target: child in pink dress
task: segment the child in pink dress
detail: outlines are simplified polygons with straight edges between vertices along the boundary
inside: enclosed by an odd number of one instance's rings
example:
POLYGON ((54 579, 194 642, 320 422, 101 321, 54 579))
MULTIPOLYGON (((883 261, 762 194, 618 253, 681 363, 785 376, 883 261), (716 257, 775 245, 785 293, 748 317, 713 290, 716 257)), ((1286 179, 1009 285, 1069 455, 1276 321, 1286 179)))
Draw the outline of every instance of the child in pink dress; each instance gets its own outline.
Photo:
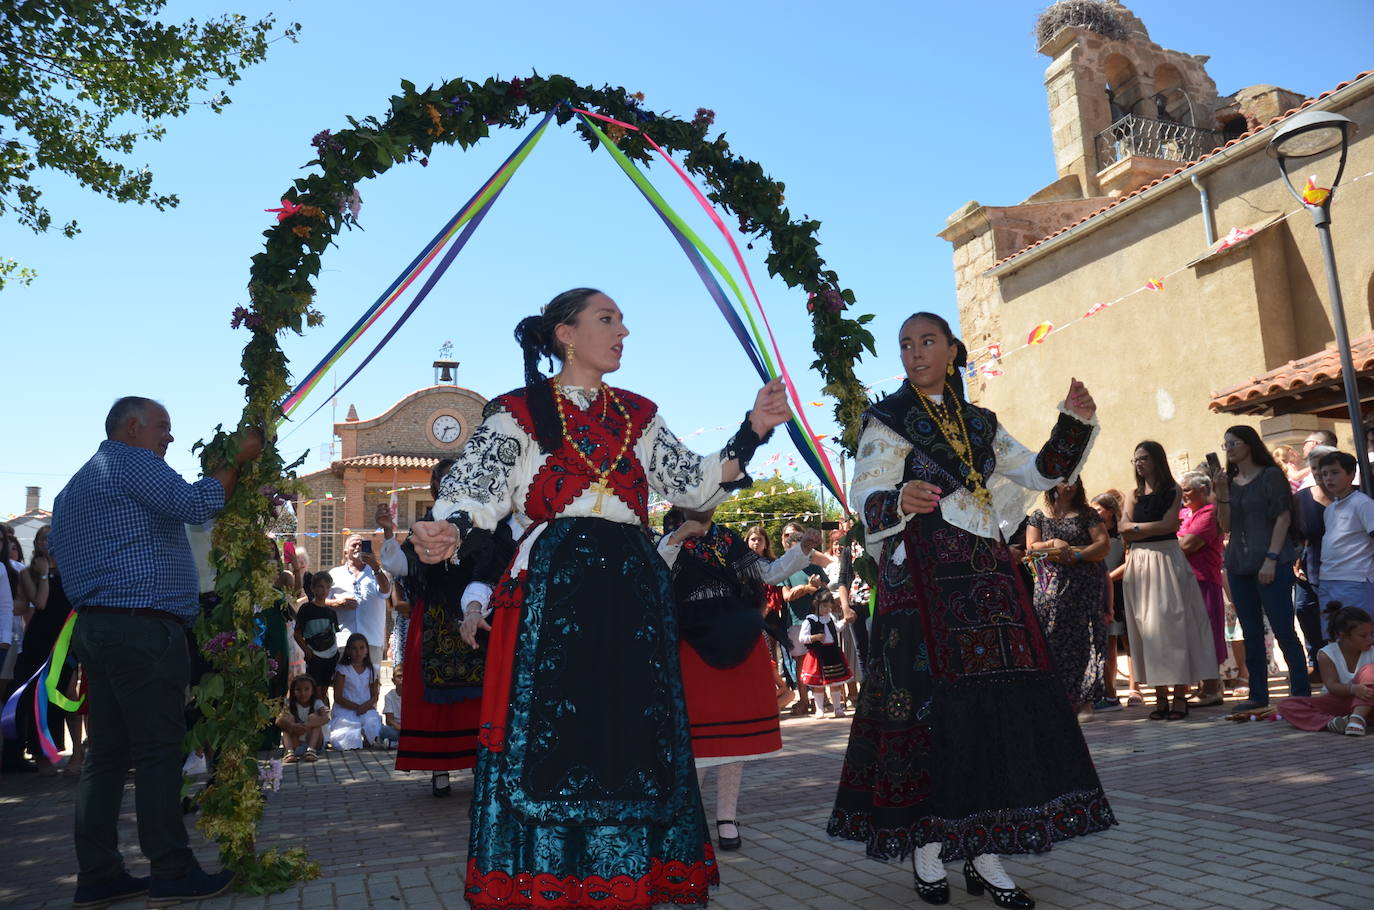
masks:
POLYGON ((1278 704, 1278 713, 1296 728, 1309 731, 1327 730, 1352 736, 1365 735, 1369 716, 1374 707, 1374 622, 1365 610, 1357 607, 1345 607, 1333 600, 1327 607, 1329 637, 1334 640, 1318 653, 1318 662, 1326 693, 1316 696, 1286 698, 1278 704))

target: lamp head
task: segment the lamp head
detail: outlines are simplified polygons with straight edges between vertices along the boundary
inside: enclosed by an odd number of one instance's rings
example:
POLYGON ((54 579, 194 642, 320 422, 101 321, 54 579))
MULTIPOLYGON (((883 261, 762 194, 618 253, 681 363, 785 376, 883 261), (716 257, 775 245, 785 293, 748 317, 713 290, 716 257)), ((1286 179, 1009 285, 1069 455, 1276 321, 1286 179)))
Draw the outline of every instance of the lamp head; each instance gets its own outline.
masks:
POLYGON ((1289 117, 1279 126, 1267 147, 1270 156, 1279 159, 1291 159, 1311 157, 1345 145, 1358 126, 1349 118, 1330 111, 1309 110, 1289 117))

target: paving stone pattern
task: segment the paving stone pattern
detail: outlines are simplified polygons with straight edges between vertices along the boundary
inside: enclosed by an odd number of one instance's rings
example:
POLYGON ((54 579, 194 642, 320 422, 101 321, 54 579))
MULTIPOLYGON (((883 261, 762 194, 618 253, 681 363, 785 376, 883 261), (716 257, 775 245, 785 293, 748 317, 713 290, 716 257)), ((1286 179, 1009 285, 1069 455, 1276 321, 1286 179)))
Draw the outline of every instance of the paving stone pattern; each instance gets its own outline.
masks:
MULTIPOLYGON (((1368 825, 1367 788, 1374 777, 1374 739, 1299 732, 1280 722, 1227 723, 1220 708, 1194 709, 1188 720, 1148 722, 1145 707, 1101 715, 1083 729, 1121 825, 1105 833, 1064 843, 1046 855, 1008 859, 1007 868, 1045 910, 1058 908, 1165 909, 1374 908, 1374 833, 1368 825)), ((394 772, 388 752, 330 753, 317 764, 286 766, 283 790, 269 795, 259 846, 305 846, 322 867, 323 877, 273 896, 233 895, 204 903, 206 908, 461 908, 472 776, 456 773, 452 798, 432 798, 427 774, 394 772)), ((849 725, 842 719, 786 719, 783 754, 748 765, 739 813, 746 845, 740 852, 721 854, 722 886, 713 893, 712 906, 727 910, 922 907, 913 894, 910 868, 865 859, 860 845, 829 840, 822 831, 830 807, 823 798, 838 774, 849 725)), ((0 822, 8 871, 0 880, 0 908, 68 908, 76 882, 71 830, 76 784, 65 776, 9 775, 0 780, 0 822)), ((146 874, 147 864, 138 853, 131 779, 119 835, 133 874, 146 874)), ((993 907, 991 899, 966 894, 957 867, 951 866, 952 907, 993 907)), ((214 848, 193 832, 197 853, 208 868, 218 868, 214 848)), ((713 778, 704 787, 708 818, 714 818, 713 778)))

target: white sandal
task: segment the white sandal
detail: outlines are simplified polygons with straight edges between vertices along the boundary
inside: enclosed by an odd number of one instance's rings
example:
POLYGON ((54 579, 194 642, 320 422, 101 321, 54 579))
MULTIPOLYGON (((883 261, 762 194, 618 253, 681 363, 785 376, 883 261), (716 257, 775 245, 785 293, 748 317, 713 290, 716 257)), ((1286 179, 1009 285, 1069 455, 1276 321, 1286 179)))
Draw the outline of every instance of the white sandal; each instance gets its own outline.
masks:
POLYGON ((1364 736, 1367 731, 1367 726, 1363 717, 1352 713, 1348 718, 1344 731, 1344 735, 1349 736, 1364 736))

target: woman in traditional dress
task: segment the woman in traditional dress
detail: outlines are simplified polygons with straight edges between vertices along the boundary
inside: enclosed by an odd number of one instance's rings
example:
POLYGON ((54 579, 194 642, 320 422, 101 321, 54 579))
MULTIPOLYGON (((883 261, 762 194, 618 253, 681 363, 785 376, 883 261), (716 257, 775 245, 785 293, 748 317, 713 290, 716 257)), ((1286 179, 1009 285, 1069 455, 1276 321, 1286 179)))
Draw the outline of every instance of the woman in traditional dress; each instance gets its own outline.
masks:
POLYGON ((627 330, 614 300, 585 287, 561 294, 515 330, 525 356, 526 387, 495 398, 440 489, 433 522, 416 522, 412 537, 423 562, 448 560, 471 528, 491 529, 512 512, 525 529, 510 567, 497 585, 491 626, 475 611, 463 623, 464 639, 490 629, 465 894, 472 908, 527 907, 556 910, 594 906, 611 910, 637 910, 661 903, 706 903, 718 875, 693 767, 668 572, 648 533, 649 492, 694 509, 711 508, 735 488, 748 485, 742 469, 770 430, 790 416, 780 380, 764 386, 740 429, 718 455, 703 457, 686 450, 646 398, 603 385, 602 376, 619 368, 627 330), (543 357, 558 357, 563 368, 551 381, 537 370, 543 357))
POLYGON ((942 317, 920 312, 904 321, 898 337, 907 381, 901 390, 868 409, 864 417, 851 496, 865 522, 866 545, 879 563, 871 651, 828 832, 865 843, 869 855, 884 860, 914 855, 917 894, 928 903, 947 903, 950 892, 942 862, 963 859, 965 883, 974 896, 988 889, 999 907, 1032 907, 1034 902, 1005 872, 996 854, 1038 853, 1067 838, 1102 830, 1115 823, 1078 725, 1051 663, 1049 651, 1000 529, 1015 529, 1035 493, 1076 477, 1097 431, 1094 402, 1083 384, 1073 380, 1050 439, 1037 453, 1018 444, 997 422, 996 414, 965 402, 960 374, 968 354, 942 317))
MULTIPOLYGON (((395 577, 411 608, 404 649, 406 672, 402 675, 401 690, 402 710, 396 761, 397 770, 430 770, 432 793, 437 798, 451 795, 450 771, 475 767, 485 654, 463 641, 459 633, 466 603, 485 609, 493 588, 515 549, 508 522, 499 523, 494 533, 477 529, 468 535, 458 564, 426 565, 417 558, 412 538, 398 545, 394 537, 395 523, 389 507, 382 504, 375 515, 385 537, 379 557, 384 568, 395 577)), ((456 460, 447 457, 436 464, 431 475, 431 495, 438 499, 440 482, 456 460)))
POLYGON ((1109 601, 1107 574, 1103 561, 1111 547, 1107 530, 1098 514, 1089 506, 1080 480, 1067 484, 1059 484, 1044 493, 1045 511, 1038 509, 1031 513, 1026 536, 1027 551, 1045 558, 1038 569, 1033 604, 1048 643, 1056 671, 1080 721, 1092 720, 1095 702, 1103 696, 1106 646, 1106 617, 1109 601))
POLYGON ((674 509, 667 513, 658 551, 671 568, 673 593, 677 604, 682 675, 699 783, 703 783, 708 769, 716 768, 716 813, 717 843, 721 850, 737 850, 741 845, 737 808, 745 761, 764 757, 782 749, 773 668, 765 638, 765 628, 757 600, 757 585, 776 584, 808 563, 812 548, 804 543, 792 546, 776 561, 759 556, 736 531, 712 521, 714 510, 697 511, 674 509))

